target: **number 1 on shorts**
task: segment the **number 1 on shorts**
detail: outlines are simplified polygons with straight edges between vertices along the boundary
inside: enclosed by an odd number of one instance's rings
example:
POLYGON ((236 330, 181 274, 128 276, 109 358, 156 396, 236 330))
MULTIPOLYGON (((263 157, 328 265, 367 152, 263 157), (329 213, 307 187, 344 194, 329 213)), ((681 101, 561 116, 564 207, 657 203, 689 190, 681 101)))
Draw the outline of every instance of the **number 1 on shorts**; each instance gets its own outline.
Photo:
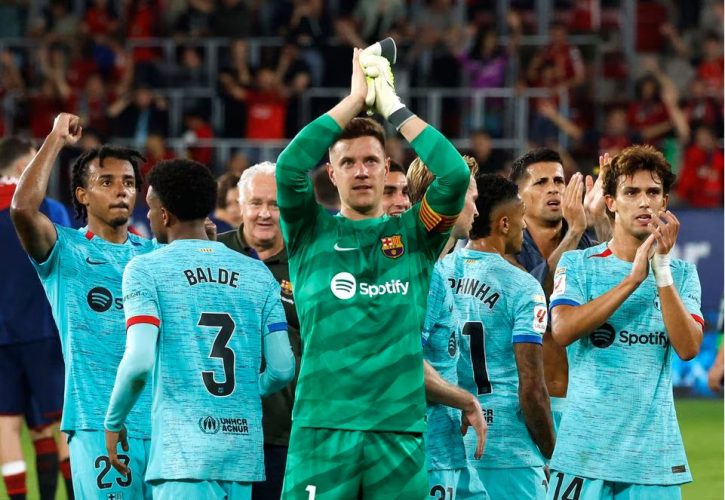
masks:
POLYGON ((308 496, 308 500, 315 500, 316 492, 316 486, 312 485, 308 485, 306 488, 306 490, 309 494, 308 496))

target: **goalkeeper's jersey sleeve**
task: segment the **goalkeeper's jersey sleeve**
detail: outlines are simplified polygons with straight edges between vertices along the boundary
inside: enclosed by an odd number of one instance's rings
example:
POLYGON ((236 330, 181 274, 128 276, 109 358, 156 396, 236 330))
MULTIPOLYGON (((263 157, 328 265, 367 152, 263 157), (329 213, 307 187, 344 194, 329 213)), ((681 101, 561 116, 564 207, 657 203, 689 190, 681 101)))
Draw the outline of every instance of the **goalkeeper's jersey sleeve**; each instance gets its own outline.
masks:
POLYGON ((399 218, 386 217, 355 221, 329 214, 315 203, 313 188, 305 172, 313 168, 340 133, 339 126, 326 114, 305 127, 279 157, 277 165, 278 202, 284 238, 289 254, 290 275, 296 286, 297 305, 304 347, 293 415, 294 424, 309 427, 361 430, 423 432, 425 409, 422 348, 420 339, 432 267, 448 236, 449 221, 460 211, 467 187, 468 171, 463 161, 450 144, 444 139, 449 154, 435 153, 426 140, 426 135, 434 139, 433 145, 440 149, 440 134, 425 131, 413 142, 439 165, 441 158, 452 158, 460 163, 430 168, 435 172, 452 170, 466 179, 463 184, 453 179, 453 191, 446 185, 433 188, 434 193, 425 204, 417 204, 399 218))

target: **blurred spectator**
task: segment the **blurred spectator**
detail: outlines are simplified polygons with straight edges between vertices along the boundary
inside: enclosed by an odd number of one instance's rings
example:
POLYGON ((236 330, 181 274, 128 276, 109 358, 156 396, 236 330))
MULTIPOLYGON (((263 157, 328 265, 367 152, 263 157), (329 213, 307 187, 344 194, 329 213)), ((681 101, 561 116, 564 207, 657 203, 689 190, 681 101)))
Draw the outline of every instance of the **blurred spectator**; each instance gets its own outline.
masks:
POLYGON ((585 76, 584 67, 579 50, 568 42, 568 35, 566 25, 556 22, 551 25, 549 32, 549 43, 538 50, 530 62, 527 73, 530 86, 553 86, 562 89, 570 89, 583 83, 585 76), (542 71, 546 66, 552 69, 551 81, 544 85, 540 84, 544 78, 542 71))
POLYGON ((117 15, 114 9, 114 5, 108 0, 92 0, 85 12, 82 25, 82 31, 96 41, 114 33, 120 26, 117 15))
POLYGON ((350 45, 356 47, 363 47, 389 36, 393 30, 406 32, 405 28, 401 29, 406 22, 407 17, 406 6, 404 0, 363 0, 356 3, 350 17, 343 17, 337 20, 336 27, 339 35, 350 45))
POLYGON ((255 20, 255 14, 247 5, 244 0, 220 0, 218 5, 212 16, 211 23, 212 34, 217 37, 236 38, 246 38, 254 35, 255 20))
POLYGON ((188 0, 188 7, 179 17, 175 23, 174 32, 177 36, 183 36, 194 38, 209 36, 212 32, 212 23, 214 16, 215 4, 214 0, 188 0))
POLYGON ((547 118, 576 142, 577 146, 585 150, 588 156, 593 157, 607 153, 613 157, 626 147, 641 143, 644 139, 642 135, 629 128, 626 110, 620 107, 615 107, 608 111, 603 131, 596 129, 585 130, 559 113, 557 109, 549 103, 540 103, 538 112, 547 118))
POLYGON ((193 110, 186 113, 184 117, 184 124, 185 130, 182 136, 190 158, 211 168, 214 151, 212 147, 196 146, 198 140, 209 140, 214 138, 214 133, 212 128, 205 120, 200 111, 193 110))
POLYGON ((689 206, 700 208, 714 208, 723 206, 723 184, 725 180, 723 174, 723 151, 717 146, 717 142, 712 130, 704 126, 699 126, 695 132, 694 143, 686 150, 683 167, 680 173, 676 192, 679 198, 687 202, 689 206))
POLYGON ((177 66, 171 70, 167 80, 168 87, 185 88, 204 88, 210 86, 210 76, 204 63, 202 48, 193 46, 184 46, 179 49, 177 66))
POLYGON ((723 39, 714 33, 708 33, 705 38, 702 45, 703 55, 701 60, 697 68, 697 78, 703 81, 709 94, 714 97, 718 98, 722 102, 724 80, 723 75, 725 68, 723 60, 723 39))
POLYGON ((148 135, 146 142, 144 155, 147 161, 141 168, 141 172, 143 176, 146 176, 151 169, 159 162, 165 160, 174 159, 176 156, 172 150, 168 149, 163 135, 153 133, 148 135))
MULTIPOLYGON (((0 51, 0 98, 5 97, 8 93, 15 92, 22 92, 25 88, 25 83, 13 53, 9 50, 5 49, 0 51)), ((1 120, 0 127, 4 126, 4 120, 1 120)), ((2 113, 2 107, 0 107, 0 113, 2 113)))
POLYGON ((28 23, 28 2, 13 0, 0 1, 0 19, 2 19, 2 23, 0 23, 0 39, 11 38, 20 38, 26 35, 26 27, 28 23))
POLYGON ((702 80, 696 78, 691 81, 684 110, 690 128, 694 130, 700 125, 704 125, 710 127, 711 129, 720 131, 720 137, 722 137, 723 122, 722 109, 715 98, 707 93, 707 88, 705 84, 702 80))
POLYGON ((278 34, 284 36, 288 43, 295 45, 300 48, 301 56, 310 68, 312 81, 314 86, 323 86, 326 62, 322 52, 327 52, 329 39, 334 35, 333 22, 330 16, 329 7, 325 9, 325 0, 294 0, 288 3, 291 8, 288 12, 282 14, 278 22, 281 27, 278 34))
POLYGON ((41 138, 47 136, 52 128, 53 121, 58 114, 68 109, 68 98, 70 91, 62 78, 54 74, 52 77, 46 77, 41 80, 39 90, 31 91, 28 101, 28 112, 30 129, 34 138, 41 138))
MULTIPOLYGON (((511 57, 517 57, 516 53, 521 35, 521 25, 519 15, 513 12, 509 17, 509 47, 501 47, 494 29, 490 27, 480 27, 475 33, 470 48, 465 48, 466 43, 453 48, 462 67, 464 78, 469 87, 476 89, 504 87, 509 77, 511 57)), ((485 98, 485 105, 486 113, 484 118, 485 123, 473 123, 474 127, 484 126, 500 135, 503 131, 503 118, 505 102, 502 98, 485 98)))
POLYGON ((115 100, 114 96, 107 90, 104 82, 99 73, 92 73, 86 80, 84 89, 75 98, 75 112, 81 119, 82 126, 84 127, 84 138, 86 128, 90 127, 96 130, 103 135, 108 135, 110 131, 110 121, 107 113, 111 103, 115 100))
POLYGON ((535 97, 530 99, 530 107, 529 140, 532 147, 547 147, 553 149, 557 149, 558 137, 558 129, 556 125, 546 113, 547 109, 552 108, 558 110, 560 103, 560 89, 557 85, 556 69, 553 63, 547 62, 539 67, 538 76, 539 80, 535 82, 534 87, 549 89, 549 97, 535 97))
POLYGON ((165 137, 168 133, 168 119, 165 100, 161 97, 156 95, 152 88, 147 85, 138 85, 134 90, 131 96, 125 95, 116 100, 109 108, 108 113, 112 120, 114 135, 124 138, 132 138, 137 147, 142 147, 150 134, 159 134, 165 137))
POLYGON ((281 51, 276 72, 277 77, 281 79, 283 85, 283 89, 288 99, 285 129, 285 137, 293 137, 300 130, 303 125, 301 117, 302 94, 309 88, 311 81, 311 75, 309 66, 305 60, 300 57, 300 52, 297 46, 293 44, 285 44, 281 51))
POLYGON ((339 212, 340 208, 340 201, 337 189, 330 179, 328 172, 324 165, 315 170, 311 173, 316 200, 319 204, 329 212, 335 214, 339 212))
POLYGON ((90 40, 86 40, 81 43, 75 45, 72 53, 63 55, 69 59, 67 65, 66 78, 70 87, 74 90, 81 90, 85 85, 88 77, 92 74, 101 71, 94 56, 94 45, 90 40))
POLYGON ((246 125, 247 106, 245 101, 246 95, 246 89, 250 88, 253 82, 251 69, 248 60, 248 43, 241 39, 236 39, 231 43, 229 64, 221 69, 219 76, 220 93, 224 106, 224 118, 223 136, 228 137, 245 137, 246 125))
POLYGON ((490 134, 483 130, 476 130, 471 135, 471 149, 468 154, 475 159, 478 164, 478 172, 482 174, 501 173, 505 171, 507 167, 504 154, 499 150, 492 149, 492 142, 490 134))
POLYGON ((240 151, 236 151, 231 157, 228 162, 226 166, 226 171, 231 174, 239 176, 250 166, 250 161, 246 154, 240 151))
POLYGON ((160 57, 160 49, 152 45, 144 45, 151 38, 161 36, 160 23, 160 10, 157 0, 130 0, 126 18, 126 34, 129 42, 137 42, 141 44, 132 50, 136 82, 154 85, 158 83, 158 75, 155 65, 156 60, 160 57))
POLYGON ((230 173, 226 173, 218 178, 217 202, 215 212, 209 217, 217 225, 217 234, 238 228, 242 221, 241 208, 239 202, 239 193, 237 185, 240 177, 230 173))
POLYGON ((386 154, 391 160, 406 166, 409 162, 406 161, 406 153, 404 143, 400 139, 397 134, 386 137, 385 146, 386 154))
POLYGON ((678 103, 679 96, 674 85, 659 68, 656 59, 647 57, 642 59, 642 65, 651 73, 639 81, 636 88, 636 100, 630 103, 628 111, 628 120, 631 128, 638 132, 646 142, 655 145, 669 132, 674 130, 679 140, 684 143, 688 140, 690 133, 686 118, 678 103))
MULTIPOLYGON (((461 83, 460 65, 450 47, 450 40, 460 39, 458 32, 464 24, 464 3, 458 0, 424 0, 413 16, 414 43, 409 55, 412 62, 412 83, 419 87, 430 86, 434 87, 457 88, 461 83)), ((444 98, 441 103, 442 111, 441 133, 449 137, 458 137, 460 132, 460 100, 456 98, 444 98)))
POLYGON ((247 105, 247 114, 246 137, 250 139, 283 139, 285 135, 287 100, 283 86, 274 70, 270 68, 261 68, 256 72, 254 89, 243 90, 243 98, 247 105))
POLYGON ((45 35, 46 41, 65 41, 70 44, 74 41, 79 29, 80 21, 71 11, 70 1, 66 0, 51 0, 44 10, 41 18, 36 20, 32 32, 36 35, 45 35))

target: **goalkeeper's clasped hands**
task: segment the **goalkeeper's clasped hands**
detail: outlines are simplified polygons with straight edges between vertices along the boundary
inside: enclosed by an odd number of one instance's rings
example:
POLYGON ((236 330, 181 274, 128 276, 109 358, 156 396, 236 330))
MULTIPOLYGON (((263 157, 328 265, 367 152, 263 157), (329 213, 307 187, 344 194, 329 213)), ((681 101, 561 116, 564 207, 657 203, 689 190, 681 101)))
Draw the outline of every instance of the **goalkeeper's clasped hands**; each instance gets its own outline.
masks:
POLYGON ((367 89, 365 104, 369 111, 373 109, 382 116, 398 130, 414 115, 400 100, 395 91, 393 74, 391 64, 395 62, 396 56, 395 45, 392 39, 389 38, 370 46, 360 52, 359 62, 366 77, 367 89))

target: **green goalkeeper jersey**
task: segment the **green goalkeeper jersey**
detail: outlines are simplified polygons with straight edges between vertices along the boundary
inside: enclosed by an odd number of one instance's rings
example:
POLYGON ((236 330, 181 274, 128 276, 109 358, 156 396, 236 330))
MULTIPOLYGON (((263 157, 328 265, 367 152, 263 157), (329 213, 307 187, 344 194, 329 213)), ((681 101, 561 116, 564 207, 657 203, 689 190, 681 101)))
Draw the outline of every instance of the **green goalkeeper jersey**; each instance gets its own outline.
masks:
POLYGON ((276 178, 282 230, 289 255, 290 275, 295 288, 297 310, 300 320, 303 350, 293 415, 296 426, 339 429, 411 432, 424 432, 425 400, 421 334, 432 267, 448 237, 448 233, 463 205, 470 174, 465 162, 449 142, 435 129, 428 127, 412 142, 412 146, 436 176, 423 201, 398 217, 385 217, 353 221, 341 216, 333 216, 317 203, 307 172, 314 168, 342 131, 330 115, 323 115, 303 129, 278 158, 276 178))

